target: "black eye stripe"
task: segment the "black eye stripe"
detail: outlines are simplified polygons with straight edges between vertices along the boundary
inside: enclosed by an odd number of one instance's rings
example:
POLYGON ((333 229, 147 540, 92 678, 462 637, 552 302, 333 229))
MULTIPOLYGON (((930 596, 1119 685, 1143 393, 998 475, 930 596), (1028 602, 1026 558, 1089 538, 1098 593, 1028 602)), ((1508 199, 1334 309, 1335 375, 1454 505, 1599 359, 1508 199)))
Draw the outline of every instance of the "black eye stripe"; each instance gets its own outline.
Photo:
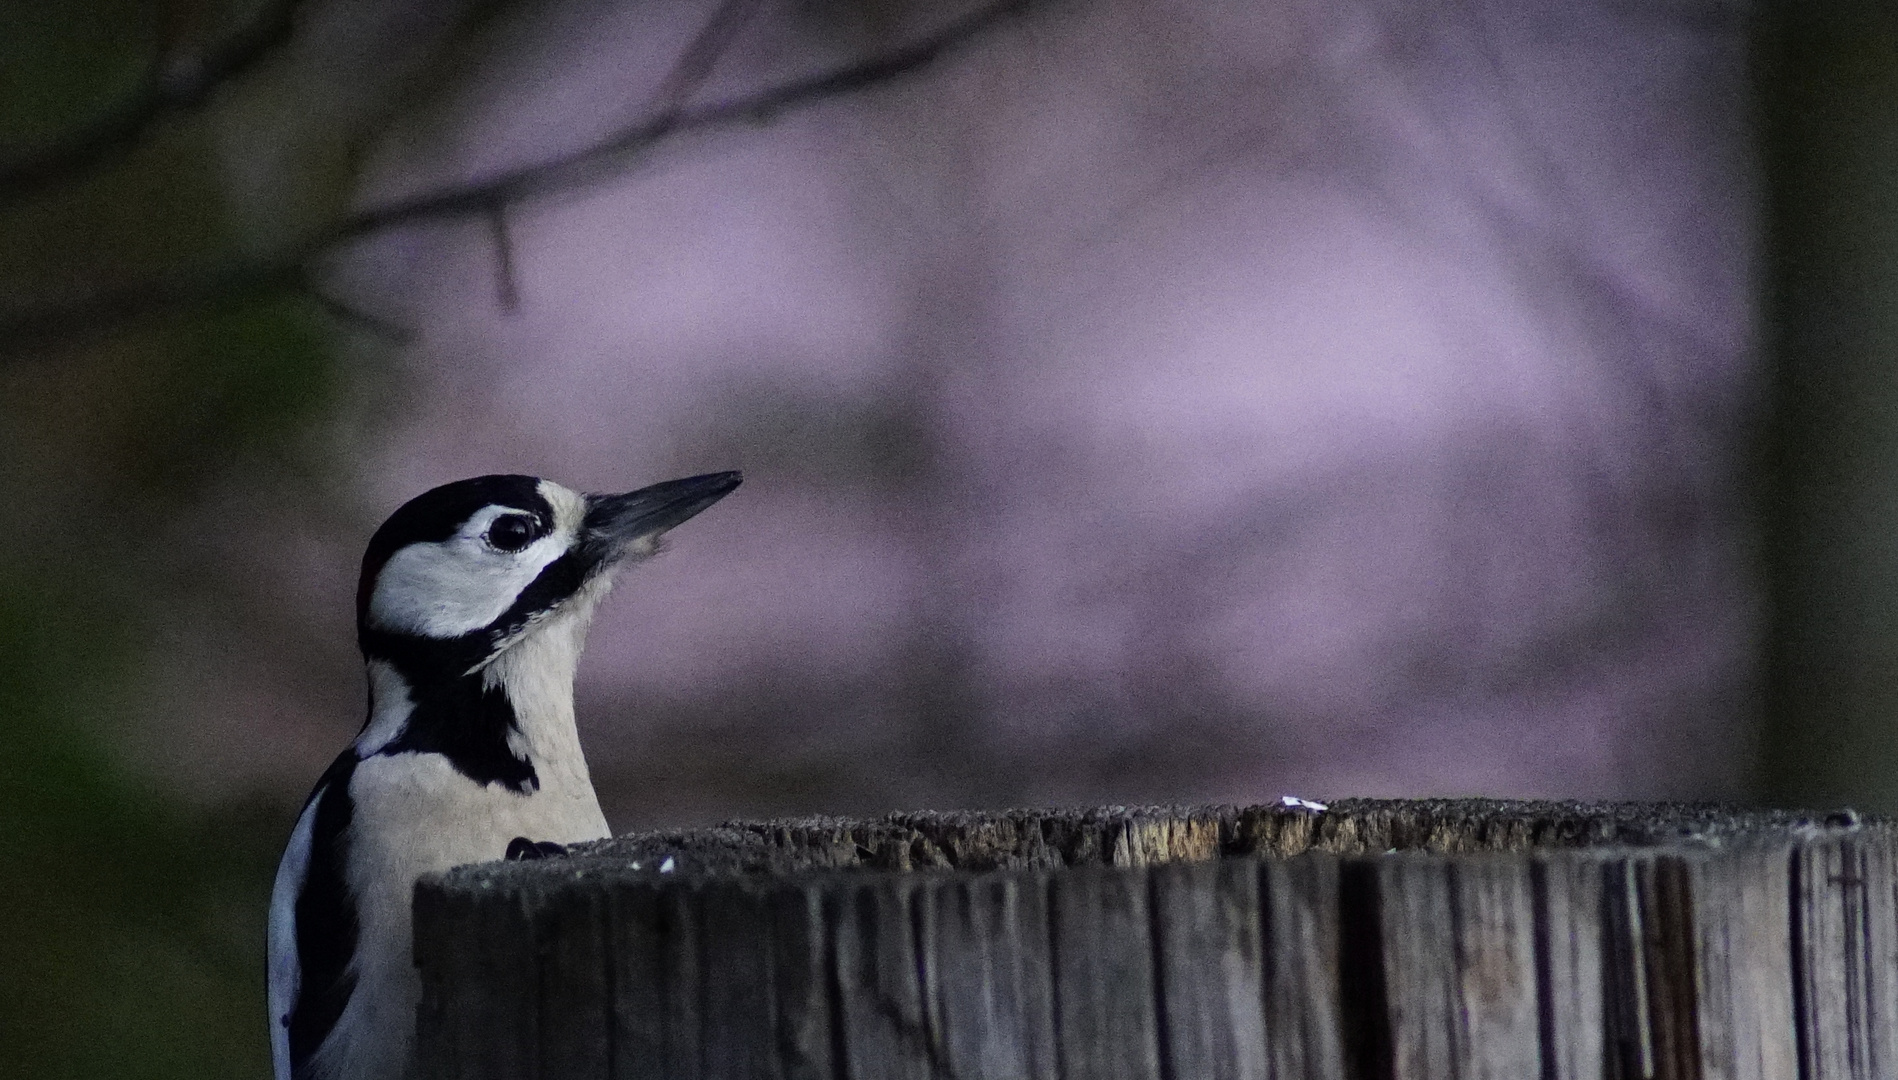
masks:
POLYGON ((560 556, 544 567, 534 581, 520 592, 512 606, 485 631, 491 642, 500 641, 518 632, 530 618, 555 606, 574 594, 585 583, 586 571, 581 561, 569 553, 560 556))

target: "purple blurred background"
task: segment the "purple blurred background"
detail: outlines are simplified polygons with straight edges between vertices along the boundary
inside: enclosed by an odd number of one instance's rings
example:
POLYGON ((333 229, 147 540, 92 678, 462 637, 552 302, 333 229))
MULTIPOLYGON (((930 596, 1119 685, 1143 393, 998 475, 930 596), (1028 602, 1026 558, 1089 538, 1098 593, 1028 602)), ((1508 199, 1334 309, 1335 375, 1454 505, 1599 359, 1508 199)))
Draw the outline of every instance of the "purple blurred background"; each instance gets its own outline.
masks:
MULTIPOLYGON (((398 389, 345 435, 353 518, 310 522, 293 491, 231 495, 257 530, 224 534, 220 562, 295 644, 229 640, 214 618, 178 628, 175 696, 136 755, 198 792, 305 785, 361 722, 347 599, 361 542, 376 518, 425 486, 485 471, 523 471, 602 491, 715 468, 743 467, 748 485, 620 585, 582 666, 583 731, 615 827, 794 811, 1345 795, 1737 796, 1755 740, 1759 608, 1739 442, 1759 393, 1752 303, 1758 210, 1746 104, 1744 24, 1729 3, 1103 3, 1037 8, 920 75, 744 128, 679 140, 608 182, 509 210, 512 281, 497 278, 497 243, 480 222, 410 228, 358 244, 327 268, 335 295, 414 334, 408 345, 356 344, 399 365, 398 389)), ((638 115, 710 7, 563 3, 497 27, 456 92, 438 94, 374 147, 354 201, 367 205, 557 154, 638 115)), ((695 100, 730 97, 926 31, 949 12, 895 7, 861 13, 760 4, 695 100)), ((430 32, 426 10, 367 3, 320 8, 277 77, 287 95, 336 85, 339 65, 373 88, 404 35, 430 32)), ((234 126, 228 155, 263 218, 283 178, 250 143, 282 132, 234 126)))

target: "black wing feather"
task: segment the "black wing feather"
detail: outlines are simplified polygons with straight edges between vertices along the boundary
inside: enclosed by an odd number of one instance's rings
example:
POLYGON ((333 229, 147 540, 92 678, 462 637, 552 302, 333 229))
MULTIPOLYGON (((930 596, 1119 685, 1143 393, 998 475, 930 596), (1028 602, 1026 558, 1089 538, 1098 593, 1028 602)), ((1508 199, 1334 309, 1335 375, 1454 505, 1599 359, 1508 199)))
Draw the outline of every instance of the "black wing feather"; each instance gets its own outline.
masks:
POLYGON ((292 1075, 300 1080, 308 1076, 310 1058, 335 1027, 354 990, 356 980, 351 966, 360 932, 358 913, 345 879, 348 853, 348 832, 354 812, 348 786, 359 761, 352 749, 337 757, 318 783, 307 871, 295 904, 295 944, 300 972, 299 990, 286 1022, 292 1075))

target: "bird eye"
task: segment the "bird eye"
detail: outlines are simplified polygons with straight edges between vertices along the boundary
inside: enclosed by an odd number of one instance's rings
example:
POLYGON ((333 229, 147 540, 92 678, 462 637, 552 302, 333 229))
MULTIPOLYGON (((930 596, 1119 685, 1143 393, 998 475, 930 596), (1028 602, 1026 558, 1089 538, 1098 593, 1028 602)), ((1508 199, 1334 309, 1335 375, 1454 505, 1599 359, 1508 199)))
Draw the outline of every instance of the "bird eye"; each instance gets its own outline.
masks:
POLYGON ((518 552, 533 541, 537 530, 534 519, 521 515, 507 515, 498 518, 491 524, 486 534, 486 542, 495 549, 506 552, 518 552))

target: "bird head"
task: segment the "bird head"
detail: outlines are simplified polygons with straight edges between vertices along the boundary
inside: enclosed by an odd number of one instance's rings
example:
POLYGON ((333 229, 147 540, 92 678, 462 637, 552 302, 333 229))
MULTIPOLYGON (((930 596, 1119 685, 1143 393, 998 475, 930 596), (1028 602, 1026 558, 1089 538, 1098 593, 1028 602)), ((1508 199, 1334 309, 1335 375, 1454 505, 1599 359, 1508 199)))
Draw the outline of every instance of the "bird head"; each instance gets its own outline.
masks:
POLYGON ((457 678, 474 673, 564 611, 590 606, 620 564, 653 554, 662 535, 738 487, 739 472, 721 472, 665 482, 622 494, 586 495, 541 478, 517 475, 490 475, 450 483, 421 494, 398 509, 373 535, 364 557, 357 599, 358 637, 366 658, 392 663, 411 683, 457 678))

